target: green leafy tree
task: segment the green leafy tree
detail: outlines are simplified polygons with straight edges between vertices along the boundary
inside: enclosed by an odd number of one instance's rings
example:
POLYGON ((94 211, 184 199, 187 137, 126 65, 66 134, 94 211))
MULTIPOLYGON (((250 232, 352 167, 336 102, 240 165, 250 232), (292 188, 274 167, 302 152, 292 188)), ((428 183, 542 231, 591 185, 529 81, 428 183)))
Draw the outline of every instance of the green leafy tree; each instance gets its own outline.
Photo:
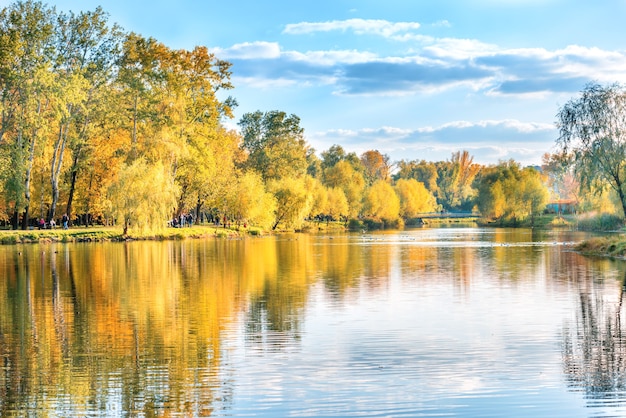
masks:
POLYGON ((485 168, 476 180, 478 192, 476 202, 481 214, 485 217, 515 223, 537 215, 544 209, 549 197, 549 193, 540 173, 532 167, 521 169, 518 163, 510 161, 501 163, 495 166, 485 168))
POLYGON ((626 91, 624 86, 617 84, 605 86, 595 83, 586 86, 579 97, 572 99, 562 106, 557 115, 557 124, 560 134, 557 143, 563 152, 572 154, 576 172, 580 179, 582 186, 588 189, 596 189, 601 190, 603 185, 607 185, 618 195, 622 208, 622 213, 626 215, 626 91))
POLYGON ((248 153, 248 158, 244 166, 259 171, 265 181, 276 180, 286 177, 301 177, 306 174, 308 165, 307 158, 308 147, 304 138, 304 129, 300 127, 300 118, 293 114, 289 115, 281 111, 271 111, 267 112, 255 111, 257 112, 244 114, 239 122, 243 139, 242 146, 248 153))

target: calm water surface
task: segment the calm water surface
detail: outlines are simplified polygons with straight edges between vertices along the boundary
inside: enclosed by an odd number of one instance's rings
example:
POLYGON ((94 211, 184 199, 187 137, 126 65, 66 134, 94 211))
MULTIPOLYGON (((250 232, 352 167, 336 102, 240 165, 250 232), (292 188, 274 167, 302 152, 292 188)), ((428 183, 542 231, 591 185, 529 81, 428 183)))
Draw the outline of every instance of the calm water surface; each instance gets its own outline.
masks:
POLYGON ((502 417, 595 417, 626 416, 626 341, 621 320, 626 263, 586 258, 571 251, 571 243, 584 238, 581 233, 499 229, 455 228, 365 234, 305 235, 205 241, 29 245, 0 247, 0 416, 98 417, 103 416, 247 416, 502 417))

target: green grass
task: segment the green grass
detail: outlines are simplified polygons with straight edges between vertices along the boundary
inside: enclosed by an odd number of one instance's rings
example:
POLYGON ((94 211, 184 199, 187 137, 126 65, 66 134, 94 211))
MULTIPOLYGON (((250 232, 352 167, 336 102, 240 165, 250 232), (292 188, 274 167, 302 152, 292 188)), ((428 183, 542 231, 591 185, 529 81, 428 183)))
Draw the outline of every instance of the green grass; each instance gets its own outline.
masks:
POLYGON ((262 235, 263 231, 256 227, 245 228, 225 228, 199 225, 188 228, 167 228, 157 232, 145 232, 130 230, 127 236, 123 236, 121 228, 107 227, 72 228, 65 230, 60 228, 51 230, 0 230, 0 244, 40 243, 51 242, 90 242, 136 240, 172 240, 193 239, 215 237, 235 237, 249 235, 262 235))

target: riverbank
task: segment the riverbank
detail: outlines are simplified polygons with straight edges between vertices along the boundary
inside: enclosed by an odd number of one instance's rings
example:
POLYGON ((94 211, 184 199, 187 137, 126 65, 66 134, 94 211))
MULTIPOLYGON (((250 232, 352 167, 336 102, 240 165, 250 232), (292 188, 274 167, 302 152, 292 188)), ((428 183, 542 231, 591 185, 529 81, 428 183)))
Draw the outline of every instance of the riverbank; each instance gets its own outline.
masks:
MULTIPOLYGON (((144 232, 131 230, 127 235, 122 235, 122 229, 118 227, 104 227, 100 226, 71 228, 66 230, 61 228, 40 230, 36 229, 26 230, 0 230, 0 244, 17 244, 63 242, 96 242, 119 241, 148 240, 173 240, 215 238, 241 238, 247 236, 263 236, 271 233, 254 226, 225 228, 221 226, 207 225, 196 225, 191 227, 177 228, 165 228, 157 232, 144 232)), ((304 232, 319 232, 345 230, 345 224, 337 222, 310 222, 305 225, 304 232)), ((281 230, 275 232, 294 232, 281 230)))
POLYGON ((192 238, 225 237, 240 237, 246 235, 259 235, 263 233, 257 228, 227 228, 199 225, 186 228, 167 228, 157 232, 145 233, 138 231, 130 231, 128 235, 123 235, 121 228, 111 227, 84 227, 72 228, 65 230, 61 228, 41 230, 0 230, 0 244, 42 243, 59 242, 95 242, 141 240, 176 240, 192 238))
POLYGON ((575 250, 584 255, 598 257, 608 257, 622 259, 626 259, 626 238, 622 235, 615 235, 617 236, 595 237, 581 242, 574 247, 575 250))

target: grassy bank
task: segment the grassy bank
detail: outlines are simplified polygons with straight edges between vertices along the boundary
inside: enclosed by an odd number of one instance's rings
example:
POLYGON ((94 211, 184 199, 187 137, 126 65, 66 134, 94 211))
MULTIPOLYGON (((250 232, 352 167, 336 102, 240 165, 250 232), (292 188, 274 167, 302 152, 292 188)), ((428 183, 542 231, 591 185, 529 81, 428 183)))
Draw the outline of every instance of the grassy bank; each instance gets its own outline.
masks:
POLYGON ((612 236, 610 237, 595 237, 577 244, 574 249, 582 254, 590 256, 606 257, 621 258, 626 259, 626 239, 622 236, 612 236))
POLYGON ((138 231, 130 231, 128 235, 124 236, 121 228, 105 227, 73 228, 66 230, 60 228, 49 230, 0 230, 0 244, 38 243, 57 242, 92 242, 138 240, 177 240, 191 238, 226 237, 238 237, 248 235, 261 235, 262 231, 257 228, 225 228, 199 225, 188 228, 167 228, 155 233, 142 233, 138 231))

